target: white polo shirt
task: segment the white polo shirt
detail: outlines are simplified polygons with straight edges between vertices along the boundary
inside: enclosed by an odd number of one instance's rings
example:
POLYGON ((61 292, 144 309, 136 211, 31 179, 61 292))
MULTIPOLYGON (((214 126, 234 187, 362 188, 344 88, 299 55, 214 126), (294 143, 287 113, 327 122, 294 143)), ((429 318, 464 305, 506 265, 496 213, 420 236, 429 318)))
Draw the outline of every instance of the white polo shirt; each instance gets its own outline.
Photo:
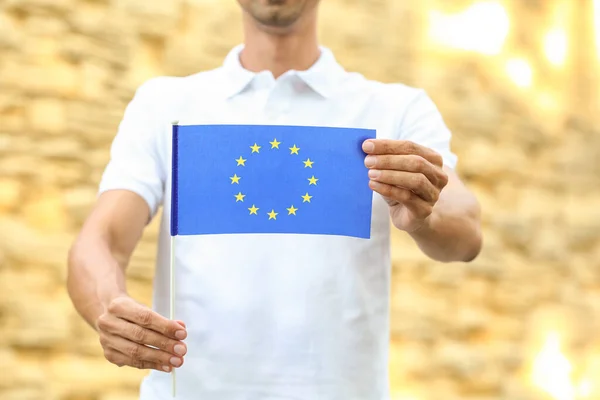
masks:
MULTIPOLYGON (((390 229, 388 206, 378 194, 374 194, 371 239, 314 235, 277 234, 186 236, 176 238, 176 318, 185 321, 188 327, 188 351, 184 366, 177 371, 177 398, 181 400, 388 400, 388 364, 390 276, 390 229)), ((439 151, 447 165, 453 168, 457 159, 450 149, 451 135, 434 104, 424 91, 399 84, 385 84, 368 80, 359 74, 346 72, 336 61, 330 49, 322 48, 320 59, 308 71, 289 71, 276 80, 270 72, 253 73, 244 69, 239 62, 240 45, 232 50, 221 67, 186 77, 163 77, 152 79, 140 87, 126 111, 112 147, 110 160, 100 185, 100 192, 115 189, 129 189, 145 199, 153 214, 163 205, 153 303, 159 313, 169 316, 169 243, 171 139, 171 122, 178 121, 182 124, 264 124, 345 127, 376 129, 378 138, 410 140, 439 151)), ((171 400, 171 375, 153 370, 141 385, 141 400, 171 400)))

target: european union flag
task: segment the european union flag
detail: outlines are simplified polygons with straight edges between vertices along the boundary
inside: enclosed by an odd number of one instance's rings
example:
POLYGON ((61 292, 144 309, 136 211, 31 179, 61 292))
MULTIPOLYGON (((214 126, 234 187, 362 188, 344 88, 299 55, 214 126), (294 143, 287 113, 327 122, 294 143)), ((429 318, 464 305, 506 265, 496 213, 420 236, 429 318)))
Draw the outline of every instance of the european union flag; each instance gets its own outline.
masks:
POLYGON ((364 161, 365 154, 361 147, 364 140, 375 137, 375 130, 324 127, 255 125, 173 125, 173 138, 171 235, 270 233, 341 235, 362 238, 370 238, 372 200, 373 192, 368 186, 368 176, 364 161))

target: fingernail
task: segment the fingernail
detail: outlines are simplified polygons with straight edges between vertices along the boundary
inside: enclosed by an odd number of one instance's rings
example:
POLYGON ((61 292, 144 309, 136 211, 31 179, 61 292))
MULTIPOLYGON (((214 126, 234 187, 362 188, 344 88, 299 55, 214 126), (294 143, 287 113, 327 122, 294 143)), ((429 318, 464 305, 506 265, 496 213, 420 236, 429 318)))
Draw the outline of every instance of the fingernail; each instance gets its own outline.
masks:
POLYGON ((376 163, 377 160, 375 156, 367 156, 365 159, 365 163, 366 167, 373 167, 377 164, 376 163))
POLYGON ((166 372, 170 372, 171 370, 172 369, 168 366, 163 366, 162 369, 166 372))
POLYGON ((176 338, 181 340, 185 339, 186 335, 186 331, 182 330, 177 330, 175 334, 176 338))
POLYGON ((183 356, 185 354, 186 350, 185 346, 181 345, 182 344, 178 344, 174 346, 174 350, 176 354, 183 356))
POLYGON ((381 173, 381 171, 377 170, 369 170, 368 172, 368 176, 373 179, 376 179, 380 177, 381 173))
POLYGON ((363 150, 368 153, 373 151, 375 146, 374 145, 372 142, 368 141, 367 141, 363 143, 363 150))
POLYGON ((379 183, 371 180, 370 182, 369 180, 369 184, 372 189, 377 189, 379 187, 379 183))
POLYGON ((174 367, 179 367, 181 364, 181 359, 175 357, 171 357, 170 360, 171 365, 176 366, 174 367))

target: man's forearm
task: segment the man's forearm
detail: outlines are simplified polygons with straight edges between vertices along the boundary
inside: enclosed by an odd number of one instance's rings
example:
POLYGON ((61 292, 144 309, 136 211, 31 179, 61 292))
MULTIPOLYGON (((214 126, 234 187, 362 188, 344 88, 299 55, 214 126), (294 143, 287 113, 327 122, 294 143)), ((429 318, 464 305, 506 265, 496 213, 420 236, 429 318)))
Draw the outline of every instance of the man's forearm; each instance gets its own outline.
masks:
POLYGON ((98 317, 103 314, 111 301, 116 297, 126 295, 125 269, 136 245, 139 240, 148 219, 149 212, 146 202, 135 193, 124 190, 113 190, 102 194, 83 227, 80 234, 70 250, 68 262, 68 290, 74 306, 84 319, 95 329, 98 317))
POLYGON ((105 310, 110 301, 116 297, 126 294, 125 275, 124 269, 111 252, 107 241, 100 237, 84 237, 79 238, 73 246, 69 254, 69 270, 67 283, 68 291, 75 308, 84 319, 96 330, 96 320, 105 310))
POLYGON ((428 256, 436 261, 447 262, 461 261, 466 262, 472 261, 479 254, 482 244, 482 236, 480 222, 480 208, 476 198, 469 193, 464 193, 458 196, 448 193, 441 196, 432 213, 424 226, 410 234, 422 251, 428 256))

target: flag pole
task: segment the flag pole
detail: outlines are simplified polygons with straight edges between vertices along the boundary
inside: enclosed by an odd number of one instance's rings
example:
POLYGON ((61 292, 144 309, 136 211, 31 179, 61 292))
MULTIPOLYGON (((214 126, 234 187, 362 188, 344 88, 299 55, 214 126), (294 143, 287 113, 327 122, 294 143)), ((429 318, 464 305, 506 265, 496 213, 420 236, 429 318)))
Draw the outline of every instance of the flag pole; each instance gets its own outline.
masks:
MULTIPOLYGON (((170 253, 170 266, 169 270, 170 290, 170 319, 173 320, 175 319, 175 247, 175 242, 176 232, 173 232, 173 228, 171 228, 170 253)), ((172 395, 174 399, 176 396, 176 368, 172 368, 172 395)), ((178 128, 179 121, 172 121, 173 129, 173 144, 175 144, 177 126, 178 128)), ((172 180, 175 179, 176 165, 172 166, 173 172, 172 180)), ((171 209, 173 209, 173 198, 171 198, 171 209)), ((173 218, 173 214, 171 214, 171 218, 173 218)))
MULTIPOLYGON (((171 256, 170 259, 170 319, 174 321, 175 313, 175 275, 174 271, 175 263, 175 236, 171 236, 170 245, 170 252, 171 256)), ((176 380, 175 368, 172 369, 172 395, 174 399, 176 396, 176 380)))

